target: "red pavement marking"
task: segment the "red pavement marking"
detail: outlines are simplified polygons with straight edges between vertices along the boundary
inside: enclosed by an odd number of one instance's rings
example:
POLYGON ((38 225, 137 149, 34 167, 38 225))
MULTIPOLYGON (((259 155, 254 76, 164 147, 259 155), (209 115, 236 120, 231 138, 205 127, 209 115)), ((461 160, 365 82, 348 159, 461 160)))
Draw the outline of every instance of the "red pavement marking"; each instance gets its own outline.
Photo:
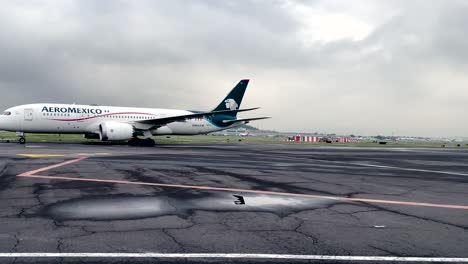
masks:
POLYGON ((231 188, 206 186, 205 186, 170 184, 143 182, 137 182, 117 180, 111 180, 88 178, 80 178, 57 176, 52 176, 34 175, 37 173, 60 167, 81 161, 88 157, 82 157, 76 159, 41 168, 36 170, 28 171, 16 176, 25 177, 58 180, 80 181, 91 182, 113 183, 116 184, 127 184, 138 185, 153 186, 177 188, 184 188, 219 191, 239 192, 250 193, 276 195, 310 198, 318 198, 342 201, 348 201, 372 203, 392 204, 418 206, 440 208, 461 209, 468 210, 468 206, 462 205, 440 204, 431 203, 411 202, 388 200, 370 199, 362 198, 340 197, 318 195, 281 192, 255 190, 231 188))
POLYGON ((26 177, 31 176, 37 173, 60 167, 70 164, 78 162, 83 160, 87 158, 88 157, 81 157, 76 159, 67 161, 53 165, 45 167, 30 171, 25 172, 21 174, 17 175, 18 176, 26 177))

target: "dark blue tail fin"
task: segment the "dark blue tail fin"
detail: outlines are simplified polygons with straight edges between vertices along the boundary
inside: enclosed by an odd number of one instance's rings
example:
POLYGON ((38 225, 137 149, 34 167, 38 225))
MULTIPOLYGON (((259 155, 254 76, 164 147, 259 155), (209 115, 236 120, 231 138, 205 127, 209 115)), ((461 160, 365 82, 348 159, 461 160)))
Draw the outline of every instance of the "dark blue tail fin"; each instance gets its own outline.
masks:
MULTIPOLYGON (((230 110, 235 110, 239 109, 246 89, 249 82, 249 80, 247 79, 243 79, 237 84, 223 100, 213 111, 230 110)), ((236 116, 237 112, 233 113, 229 113, 223 115, 236 116)))

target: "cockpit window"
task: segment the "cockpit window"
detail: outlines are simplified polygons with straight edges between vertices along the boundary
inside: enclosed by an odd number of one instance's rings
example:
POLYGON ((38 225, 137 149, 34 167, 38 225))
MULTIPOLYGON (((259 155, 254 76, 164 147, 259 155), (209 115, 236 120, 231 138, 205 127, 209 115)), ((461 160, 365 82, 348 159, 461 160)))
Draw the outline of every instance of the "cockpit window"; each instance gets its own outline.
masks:
POLYGON ((7 111, 6 111, 2 114, 5 115, 11 115, 11 112, 7 111))

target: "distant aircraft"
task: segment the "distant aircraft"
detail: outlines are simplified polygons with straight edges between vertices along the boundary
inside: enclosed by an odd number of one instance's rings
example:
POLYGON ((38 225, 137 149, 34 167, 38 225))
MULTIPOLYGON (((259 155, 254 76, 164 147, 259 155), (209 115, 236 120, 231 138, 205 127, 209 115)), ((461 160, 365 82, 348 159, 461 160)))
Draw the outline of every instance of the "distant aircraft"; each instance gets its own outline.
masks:
MULTIPOLYGON (((0 117, 0 130, 17 132, 20 144, 25 144, 26 140, 24 133, 69 134, 83 134, 86 139, 99 139, 103 141, 139 141, 138 136, 150 137, 154 135, 187 135, 206 134, 211 132, 223 130, 246 124, 251 121, 265 119, 270 117, 238 118, 236 113, 254 110, 259 108, 239 109, 249 80, 245 79, 240 81, 222 101, 210 112, 168 109, 142 108, 64 104, 30 104, 17 106, 7 109, 0 117)), ((153 145, 153 140, 149 139, 153 145)))
POLYGON ((252 134, 250 134, 250 131, 246 131, 246 132, 239 133, 239 136, 243 137, 252 136, 252 134))

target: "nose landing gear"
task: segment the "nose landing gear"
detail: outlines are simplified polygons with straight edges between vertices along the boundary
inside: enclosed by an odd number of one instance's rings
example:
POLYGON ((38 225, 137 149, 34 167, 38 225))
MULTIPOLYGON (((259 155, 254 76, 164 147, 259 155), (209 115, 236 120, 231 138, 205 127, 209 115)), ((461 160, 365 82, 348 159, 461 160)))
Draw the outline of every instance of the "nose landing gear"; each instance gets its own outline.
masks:
POLYGON ((24 144, 26 143, 26 139, 23 132, 16 132, 16 135, 19 136, 18 142, 20 143, 18 144, 24 144))

